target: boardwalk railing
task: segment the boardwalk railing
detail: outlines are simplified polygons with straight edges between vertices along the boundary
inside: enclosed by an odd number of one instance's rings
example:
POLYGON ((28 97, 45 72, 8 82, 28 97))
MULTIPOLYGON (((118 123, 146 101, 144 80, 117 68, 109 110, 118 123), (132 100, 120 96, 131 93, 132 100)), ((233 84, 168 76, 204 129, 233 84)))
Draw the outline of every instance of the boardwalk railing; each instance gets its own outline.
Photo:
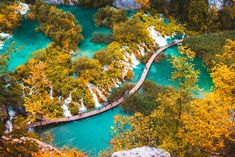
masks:
MULTIPOLYGON (((93 116, 94 116, 109 110, 119 105, 124 102, 127 97, 125 96, 122 97, 116 101, 99 109, 90 111, 85 113, 84 113, 74 116, 67 118, 63 118, 51 120, 45 120, 32 123, 28 125, 28 128, 36 127, 41 126, 45 126, 45 125, 61 123, 73 121, 87 118, 93 116)), ((184 40, 179 40, 172 42, 172 43, 160 48, 158 51, 153 54, 146 64, 146 65, 143 71, 140 79, 136 85, 130 90, 128 95, 129 97, 133 95, 136 91, 137 92, 142 85, 145 79, 154 60, 158 55, 166 49, 173 46, 178 44, 182 42, 184 40)))

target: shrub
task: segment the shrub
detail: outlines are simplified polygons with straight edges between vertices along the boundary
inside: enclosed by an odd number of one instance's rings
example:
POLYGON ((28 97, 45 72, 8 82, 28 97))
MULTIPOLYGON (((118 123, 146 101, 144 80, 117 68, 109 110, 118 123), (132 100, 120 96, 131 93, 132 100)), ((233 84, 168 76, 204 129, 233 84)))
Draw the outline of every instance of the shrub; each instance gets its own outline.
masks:
POLYGON ((210 68, 212 68, 217 62, 215 59, 215 55, 218 53, 223 53, 223 47, 225 43, 226 39, 231 39, 235 40, 235 32, 233 31, 228 31, 230 32, 215 33, 203 35, 196 36, 188 38, 184 40, 183 44, 188 46, 191 50, 195 51, 197 56, 202 58, 203 62, 210 68), (214 64, 213 62, 214 60, 214 64))
POLYGON ((78 104, 72 103, 71 102, 68 106, 69 109, 72 115, 74 116, 79 114, 79 111, 78 104))
POLYGON ((99 33, 95 32, 96 33, 93 33, 91 41, 95 43, 104 43, 108 44, 112 42, 113 41, 113 37, 112 34, 99 33))
POLYGON ((103 26, 112 28, 116 23, 125 22, 127 20, 126 11, 124 10, 113 8, 115 7, 106 6, 106 7, 99 9, 97 13, 94 16, 94 21, 97 27, 98 26, 103 26))

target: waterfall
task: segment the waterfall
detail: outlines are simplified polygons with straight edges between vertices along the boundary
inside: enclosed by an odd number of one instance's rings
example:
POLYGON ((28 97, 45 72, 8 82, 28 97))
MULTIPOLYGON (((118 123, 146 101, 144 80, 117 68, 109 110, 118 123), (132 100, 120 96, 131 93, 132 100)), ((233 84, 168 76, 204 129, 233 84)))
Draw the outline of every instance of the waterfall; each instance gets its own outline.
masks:
POLYGON ((102 92, 99 88, 94 85, 90 84, 91 85, 93 89, 95 89, 99 96, 103 101, 107 101, 107 98, 102 92))
POLYGON ((17 9, 20 13, 21 15, 25 15, 28 11, 29 10, 29 6, 27 4, 20 2, 19 3, 19 7, 18 5, 17 9))
POLYGON ((1 40, 2 39, 7 39, 11 37, 11 35, 6 33, 0 33, 1 40))
POLYGON ((104 67, 103 65, 103 70, 106 71, 110 68, 106 65, 104 67))
POLYGON ((59 96, 58 99, 60 102, 62 100, 62 96, 59 96))
POLYGON ((24 98, 26 96, 25 92, 25 88, 26 88, 24 84, 23 83, 19 83, 19 85, 21 85, 23 92, 22 97, 24 98))
POLYGON ((4 41, 9 39, 11 36, 10 34, 4 33, 0 33, 0 51, 4 46, 4 41))
POLYGON ((139 45, 138 44, 139 48, 139 52, 143 58, 145 55, 145 51, 144 47, 143 47, 139 45))
POLYGON ((50 93, 50 98, 53 99, 54 99, 53 96, 53 86, 51 86, 50 88, 50 92, 49 95, 50 93))
POLYGON ((11 108, 13 107, 8 107, 8 112, 9 118, 6 123, 6 128, 5 133, 7 133, 12 132, 13 128, 13 124, 12 123, 13 119, 16 114, 16 112, 11 108))
POLYGON ((97 95, 93 92, 92 87, 88 82, 87 86, 89 90, 93 97, 93 99, 95 103, 95 107, 98 108, 102 107, 102 106, 99 102, 97 95))
POLYGON ((0 40, 0 50, 3 48, 4 44, 4 42, 0 40))
POLYGON ((166 46, 167 44, 167 43, 166 39, 169 38, 168 36, 164 38, 159 32, 154 29, 154 26, 152 26, 148 28, 148 30, 150 33, 150 35, 160 47, 166 46))
POLYGON ((113 78, 112 81, 115 87, 119 87, 119 86, 115 80, 113 78))
POLYGON ((71 91, 69 97, 65 99, 62 107, 64 111, 64 116, 67 117, 71 117, 72 115, 69 110, 68 107, 68 106, 72 101, 72 93, 71 91))
POLYGON ((133 53, 131 55, 131 60, 134 67, 135 67, 140 63, 133 53))
POLYGON ((130 58, 133 66, 131 67, 135 67, 140 63, 133 53, 131 55, 127 52, 125 51, 123 55, 125 60, 129 63, 130 62, 128 62, 130 58), (129 58, 129 59, 128 60, 128 58, 129 58))
POLYGON ((123 69, 122 71, 123 77, 123 81, 125 77, 128 72, 128 71, 132 69, 132 65, 130 63, 122 61, 122 60, 117 61, 122 65, 123 65, 123 69))
POLYGON ((81 107, 79 109, 80 113, 85 112, 87 110, 84 104, 83 99, 84 98, 80 99, 81 107))

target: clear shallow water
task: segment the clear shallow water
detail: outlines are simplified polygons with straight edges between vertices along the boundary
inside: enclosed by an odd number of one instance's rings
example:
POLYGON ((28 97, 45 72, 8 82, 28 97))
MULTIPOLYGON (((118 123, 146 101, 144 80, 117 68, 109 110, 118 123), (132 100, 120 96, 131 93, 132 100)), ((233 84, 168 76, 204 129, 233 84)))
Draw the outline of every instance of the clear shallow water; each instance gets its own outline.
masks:
POLYGON ((76 121, 53 127, 49 127, 38 132, 43 133, 47 131, 50 131, 54 138, 54 142, 55 146, 59 147, 68 146, 74 148, 74 147, 81 151, 87 152, 90 156, 97 156, 98 152, 105 149, 105 148, 109 146, 108 142, 109 142, 111 135, 111 131, 110 133, 111 127, 114 125, 113 118, 116 114, 125 115, 125 113, 123 113, 119 107, 118 107, 111 110, 110 110, 97 116, 92 117, 78 121, 76 121))
POLYGON ((4 43, 4 45, 3 49, 0 50, 0 54, 4 53, 9 45, 11 45, 12 41, 14 41, 16 45, 15 47, 22 47, 11 55, 10 56, 10 60, 7 64, 7 69, 8 71, 12 71, 16 69, 19 65, 25 64, 31 57, 33 52, 40 49, 46 48, 51 41, 51 40, 42 33, 35 32, 34 30, 38 25, 38 23, 36 21, 24 20, 23 19, 22 24, 17 30, 13 32, 13 36, 4 43))
POLYGON ((94 32, 107 33, 111 33, 111 30, 107 28, 103 27, 96 27, 94 23, 93 18, 94 14, 96 13, 98 9, 90 8, 86 8, 78 6, 58 6, 58 8, 65 10, 63 11, 68 11, 72 13, 76 18, 79 22, 82 27, 83 30, 82 35, 84 36, 84 40, 79 44, 79 52, 77 56, 86 56, 89 58, 93 58, 94 54, 99 50, 106 48, 107 44, 99 43, 95 43, 91 42, 92 35, 94 32))

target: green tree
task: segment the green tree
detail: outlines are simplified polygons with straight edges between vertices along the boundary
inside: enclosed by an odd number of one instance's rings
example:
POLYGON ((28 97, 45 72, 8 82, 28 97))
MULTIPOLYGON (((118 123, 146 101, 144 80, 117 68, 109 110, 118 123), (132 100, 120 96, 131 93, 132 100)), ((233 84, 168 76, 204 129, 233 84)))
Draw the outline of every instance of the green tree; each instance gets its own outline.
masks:
POLYGON ((205 0, 191 0, 190 4, 188 8, 188 14, 189 26, 193 29, 197 31, 201 31, 206 32, 208 29, 207 21, 208 17, 208 2, 205 0))

